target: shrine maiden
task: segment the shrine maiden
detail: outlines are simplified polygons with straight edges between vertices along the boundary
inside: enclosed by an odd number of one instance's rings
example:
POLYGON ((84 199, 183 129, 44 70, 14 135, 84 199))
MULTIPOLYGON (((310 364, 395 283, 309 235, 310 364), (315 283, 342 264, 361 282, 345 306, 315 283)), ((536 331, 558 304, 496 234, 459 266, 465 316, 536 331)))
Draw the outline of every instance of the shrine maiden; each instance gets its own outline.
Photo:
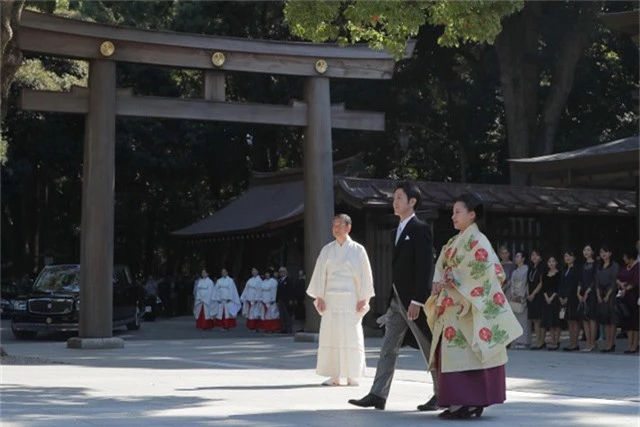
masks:
POLYGON ((206 269, 202 269, 201 276, 194 284, 194 302, 193 313, 196 320, 196 328, 202 329, 204 330, 213 328, 214 324, 213 318, 215 305, 213 300, 214 284, 212 280, 208 276, 206 269))
POLYGON ((277 281, 272 277, 273 273, 272 269, 265 272, 265 278, 262 282, 259 296, 258 307, 260 319, 259 328, 267 332, 281 331, 281 324, 278 306, 276 300, 278 285, 277 281))
POLYGON ((251 271, 252 277, 247 282, 240 298, 242 305, 242 314, 245 318, 247 328, 251 330, 257 330, 260 319, 260 315, 257 302, 258 302, 261 292, 262 280, 257 269, 254 267, 251 271))
POLYGON ((220 326, 226 330, 237 327, 236 317, 241 305, 236 285, 233 279, 229 277, 226 269, 222 269, 220 278, 216 282, 213 299, 217 302, 218 306, 215 315, 215 326, 220 326))

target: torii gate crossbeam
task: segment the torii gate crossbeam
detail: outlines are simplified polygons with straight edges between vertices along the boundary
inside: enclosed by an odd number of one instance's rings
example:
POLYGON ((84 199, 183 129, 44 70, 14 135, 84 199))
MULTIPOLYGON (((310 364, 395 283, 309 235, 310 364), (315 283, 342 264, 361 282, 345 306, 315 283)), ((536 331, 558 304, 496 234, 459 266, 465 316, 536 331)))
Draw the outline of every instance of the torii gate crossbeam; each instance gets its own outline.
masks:
MULTIPOLYGON (((81 248, 80 252, 82 307, 80 313, 79 337, 69 340, 68 346, 77 348, 98 347, 123 347, 123 341, 112 337, 112 293, 116 115, 295 125, 306 127, 303 150, 305 197, 304 203, 305 269, 311 275, 319 250, 331 239, 330 227, 334 206, 331 129, 384 130, 384 114, 352 111, 330 104, 330 78, 389 79, 393 75, 394 59, 388 53, 374 51, 362 46, 342 48, 336 45, 248 40, 179 33, 142 30, 99 24, 24 11, 18 41, 23 52, 89 60, 89 88, 57 93, 24 90, 22 94, 22 109, 86 114, 83 174, 81 248), (134 96, 126 90, 116 88, 116 61, 204 69, 204 100, 193 100, 134 96), (304 103, 296 102, 288 106, 228 103, 225 98, 223 72, 238 70, 258 73, 296 75, 304 78, 304 103)), ((319 318, 307 299, 308 319, 305 328, 306 332, 318 332, 319 318)), ((413 41, 408 48, 410 57, 415 45, 413 41)))

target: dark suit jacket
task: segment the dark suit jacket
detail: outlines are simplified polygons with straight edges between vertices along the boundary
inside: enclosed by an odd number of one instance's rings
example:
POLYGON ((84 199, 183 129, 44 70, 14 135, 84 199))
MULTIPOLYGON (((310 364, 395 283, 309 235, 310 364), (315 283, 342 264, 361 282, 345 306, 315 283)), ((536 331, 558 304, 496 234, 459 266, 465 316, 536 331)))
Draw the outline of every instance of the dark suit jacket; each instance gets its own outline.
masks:
MULTIPOLYGON (((430 294, 433 275, 433 244, 430 229, 427 224, 414 217, 407 224, 403 230, 396 246, 395 241, 396 230, 393 231, 392 238, 394 244, 392 266, 392 279, 404 308, 408 308, 412 300, 422 303, 426 302, 430 294)), ((430 340, 431 334, 428 328, 424 311, 420 309, 420 316, 414 321, 430 340)), ((417 344, 412 334, 408 331, 403 344, 418 348, 417 344)))
POLYGON ((288 275, 283 279, 278 279, 278 284, 276 300, 289 304, 288 303, 291 298, 291 281, 288 275))

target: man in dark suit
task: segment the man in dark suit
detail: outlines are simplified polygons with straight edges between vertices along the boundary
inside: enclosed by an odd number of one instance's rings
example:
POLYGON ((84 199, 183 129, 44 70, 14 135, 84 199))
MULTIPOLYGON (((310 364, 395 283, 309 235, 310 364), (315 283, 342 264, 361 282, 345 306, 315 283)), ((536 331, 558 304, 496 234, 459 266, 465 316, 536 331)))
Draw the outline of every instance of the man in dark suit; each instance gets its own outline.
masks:
MULTIPOLYGON (((429 227, 414 215, 420 201, 420 192, 415 184, 405 182, 399 184, 394 192, 393 201, 394 212, 400 219, 399 227, 393 233, 394 247, 392 265, 392 295, 385 317, 385 333, 382 344, 374 382, 368 395, 358 400, 353 399, 348 402, 359 407, 374 407, 378 409, 384 409, 393 377, 400 348, 404 345, 410 345, 420 349, 428 365, 431 335, 427 327, 426 317, 422 308, 431 292, 431 283, 433 275, 433 254, 431 233, 429 227)), ((420 411, 437 411, 437 384, 435 372, 431 371, 434 396, 424 404, 417 406, 420 411)))
POLYGON ((292 319, 292 314, 290 305, 292 288, 290 277, 289 279, 287 268, 282 265, 279 269, 278 285, 276 298, 280 315, 282 326, 281 333, 292 333, 293 324, 292 319))

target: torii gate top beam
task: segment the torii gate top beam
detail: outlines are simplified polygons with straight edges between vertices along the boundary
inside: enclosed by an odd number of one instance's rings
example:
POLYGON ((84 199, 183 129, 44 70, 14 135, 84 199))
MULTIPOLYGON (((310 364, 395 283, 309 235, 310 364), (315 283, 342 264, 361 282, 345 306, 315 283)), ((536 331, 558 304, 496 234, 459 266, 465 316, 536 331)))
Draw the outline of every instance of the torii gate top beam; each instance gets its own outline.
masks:
MULTIPOLYGON (((161 31, 154 31, 102 24, 60 17, 29 11, 25 11, 22 16, 19 37, 19 47, 26 52, 83 59, 95 59, 108 58, 113 60, 185 68, 209 69, 303 76, 323 76, 335 78, 380 79, 391 79, 394 69, 394 58, 386 52, 373 50, 363 45, 341 47, 335 44, 322 44, 243 39, 161 31), (113 49, 109 56, 100 50, 103 42, 111 42, 113 49), (213 56, 217 53, 216 62, 220 65, 214 65, 213 56)), ((415 41, 410 41, 407 58, 413 54, 415 41)))

